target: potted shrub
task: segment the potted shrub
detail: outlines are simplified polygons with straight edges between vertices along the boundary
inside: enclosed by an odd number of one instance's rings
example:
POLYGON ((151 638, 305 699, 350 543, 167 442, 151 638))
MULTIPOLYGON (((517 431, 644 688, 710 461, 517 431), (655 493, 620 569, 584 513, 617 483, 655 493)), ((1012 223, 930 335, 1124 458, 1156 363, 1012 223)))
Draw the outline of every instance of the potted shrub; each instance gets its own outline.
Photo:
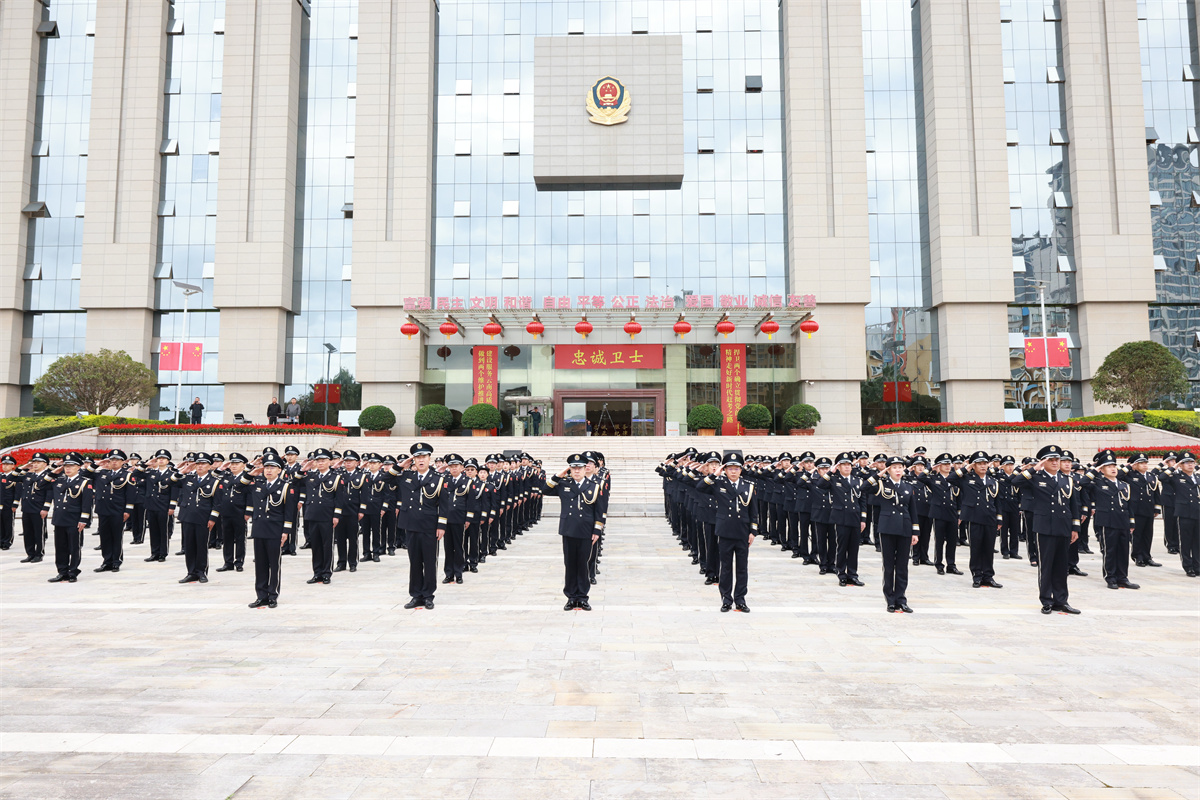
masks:
POLYGON ((783 417, 784 427, 789 429, 789 435, 814 435, 815 425, 822 419, 819 411, 813 406, 802 403, 798 403, 789 407, 783 417))
POLYGON ((387 406, 373 405, 362 410, 359 415, 359 425, 363 432, 364 436, 390 436, 391 430, 395 425, 396 419, 394 414, 387 406))
POLYGON ((745 435, 756 436, 765 436, 769 434, 773 419, 771 411, 761 404, 747 404, 740 409, 737 414, 737 420, 745 430, 745 435))
POLYGON ((502 423, 501 413, 497 407, 488 403, 479 403, 468 407, 462 414, 462 427, 472 430, 474 436, 488 436, 493 435, 495 430, 501 427, 502 423))
POLYGON ((719 408, 710 404, 701 404, 692 408, 687 417, 686 421, 689 428, 696 431, 700 436, 713 436, 723 423, 723 415, 719 408))
POLYGON ((429 404, 419 408, 414 417, 414 423, 424 436, 445 436, 447 430, 453 426, 453 414, 446 406, 439 404, 429 404))

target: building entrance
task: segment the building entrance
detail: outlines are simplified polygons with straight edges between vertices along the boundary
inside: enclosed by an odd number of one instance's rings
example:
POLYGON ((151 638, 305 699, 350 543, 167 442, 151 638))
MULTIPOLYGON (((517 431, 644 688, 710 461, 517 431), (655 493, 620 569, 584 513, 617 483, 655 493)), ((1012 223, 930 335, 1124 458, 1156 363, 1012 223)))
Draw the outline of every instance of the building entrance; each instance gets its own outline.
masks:
POLYGON ((607 391, 564 390, 555 392, 554 434, 568 436, 643 436, 664 435, 664 392, 658 390, 607 391))

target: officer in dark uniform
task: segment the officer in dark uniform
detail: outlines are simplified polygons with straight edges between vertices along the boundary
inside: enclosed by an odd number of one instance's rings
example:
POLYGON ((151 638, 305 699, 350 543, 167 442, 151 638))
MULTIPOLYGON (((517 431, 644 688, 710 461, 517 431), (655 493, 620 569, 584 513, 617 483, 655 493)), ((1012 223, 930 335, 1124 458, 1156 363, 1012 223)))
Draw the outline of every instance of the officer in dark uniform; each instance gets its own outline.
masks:
POLYGON ((145 537, 145 504, 142 458, 137 452, 131 452, 126 462, 126 467, 132 474, 132 480, 127 494, 133 504, 133 508, 126 523, 126 530, 132 533, 132 544, 137 545, 143 544, 145 537))
POLYGON ((486 485, 479 475, 479 464, 476 458, 468 458, 464 461, 463 470, 466 479, 467 491, 464 497, 465 512, 464 531, 464 557, 468 572, 476 573, 481 562, 480 545, 480 514, 482 510, 486 485))
POLYGON ((123 540, 124 524, 133 511, 131 492, 132 475, 124 469, 125 453, 117 448, 107 452, 96 470, 86 465, 81 468, 91 480, 102 556, 102 563, 94 572, 118 571, 123 562, 123 540))
POLYGON ((1127 469, 1119 470, 1118 477, 1129 485, 1131 490, 1130 506, 1135 520, 1135 528, 1131 545, 1131 558, 1137 567, 1159 567, 1162 565, 1153 559, 1150 552, 1153 541, 1153 525, 1155 517, 1160 515, 1159 496, 1160 492, 1158 477, 1149 471, 1148 457, 1141 453, 1129 457, 1127 469))
POLYGON ((146 523, 150 541, 150 556, 144 560, 150 562, 164 562, 169 552, 168 528, 169 516, 173 511, 172 495, 175 485, 171 480, 173 472, 169 466, 171 455, 169 451, 160 448, 149 461, 149 468, 141 472, 141 484, 144 490, 146 523))
POLYGON ((337 504, 341 490, 342 476, 338 471, 331 469, 332 454, 326 449, 322 448, 313 452, 313 458, 304 463, 300 476, 293 481, 297 489, 301 507, 307 544, 310 550, 313 573, 307 584, 330 584, 333 567, 333 536, 344 510, 337 504))
POLYGON ((1094 467, 1081 476, 1081 485, 1088 499, 1087 503, 1093 510, 1097 537, 1102 542, 1103 558, 1103 573, 1109 589, 1139 589, 1138 585, 1128 581, 1129 557, 1131 538, 1135 525, 1129 502, 1131 493, 1130 486, 1117 478, 1117 460, 1112 450, 1104 450, 1096 455, 1094 467))
POLYGON ((276 607, 280 590, 281 548, 284 541, 293 535, 297 516, 297 494, 295 486, 282 476, 283 463, 273 451, 263 455, 260 466, 239 476, 240 483, 248 490, 251 513, 250 536, 254 548, 256 600, 249 604, 249 608, 276 607))
POLYGON ((359 467, 360 462, 358 453, 352 450, 347 450, 342 454, 339 469, 342 477, 341 486, 342 495, 338 499, 337 504, 343 511, 335 532, 335 540, 337 564, 333 571, 345 571, 348 565, 351 572, 356 571, 358 559, 358 540, 362 514, 360 510, 362 489, 366 482, 366 470, 359 467))
POLYGON ((999 491, 997 499, 999 513, 1001 517, 1000 538, 1000 549, 1003 559, 1020 559, 1019 542, 1021 531, 1021 515, 1018 490, 1013 485, 1011 480, 1016 464, 1014 457, 1006 454, 1000 460, 1000 471, 994 475, 998 483, 999 491))
POLYGON ((182 532, 182 537, 187 573, 180 583, 200 582, 207 583, 208 561, 208 539, 210 530, 215 527, 219 519, 219 513, 215 504, 218 484, 216 476, 210 473, 211 456, 204 452, 197 452, 194 463, 186 465, 172 476, 172 480, 178 487, 178 496, 175 505, 182 532))
POLYGON ((1175 555, 1179 554, 1178 530, 1174 513, 1174 482, 1167 479, 1171 475, 1178 473, 1176 455, 1172 452, 1168 452, 1163 458, 1162 464, 1155 470, 1160 486, 1160 495, 1159 500, 1162 513, 1164 537, 1164 545, 1168 554, 1175 555))
POLYGON ((1032 534, 1037 538, 1039 592, 1043 615, 1055 611, 1070 614, 1080 614, 1078 610, 1069 605, 1068 596, 1069 545, 1078 535, 1081 501, 1070 480, 1058 473, 1058 463, 1063 451, 1055 445, 1047 445, 1037 452, 1037 469, 1027 469, 1014 473, 1012 480, 1015 485, 1030 492, 1033 517, 1032 534))
POLYGON ((222 572, 234 570, 243 571, 246 549, 246 538, 247 524, 253 512, 250 502, 248 486, 243 481, 247 460, 243 454, 232 452, 228 458, 229 470, 219 476, 216 503, 219 516, 220 539, 222 543, 224 564, 215 571, 222 572))
POLYGON ((412 599, 404 607, 411 610, 421 606, 430 610, 434 608, 434 596, 437 584, 436 565, 438 545, 445 535, 450 494, 444 490, 445 478, 428 466, 433 447, 419 441, 410 447, 410 458, 404 462, 402 476, 413 481, 415 503, 408 511, 407 545, 410 568, 409 592, 412 599))
POLYGON ((704 477, 697 487, 700 491, 714 496, 716 519, 715 527, 720 561, 719 586, 722 598, 721 612, 728 612, 733 607, 747 614, 750 610, 745 602, 748 580, 748 549, 758 532, 759 502, 753 485, 742 477, 743 459, 737 452, 728 452, 723 459, 724 474, 704 477))
POLYGON ((382 470, 382 457, 374 453, 364 454, 366 470, 363 476, 363 483, 359 491, 359 509, 361 516, 360 527, 362 532, 363 548, 362 562, 379 561, 378 550, 381 544, 383 514, 389 509, 391 491, 389 485, 392 477, 382 470))
POLYGON ((600 558, 604 546, 607 515, 611 486, 611 477, 607 470, 603 468, 603 455, 598 451, 585 451, 585 477, 595 481, 600 487, 600 494, 596 501, 596 515, 602 522, 599 534, 599 539, 592 545, 589 555, 589 581, 591 585, 596 585, 600 558))
POLYGON ((835 572, 836 546, 836 536, 832 514, 832 497, 830 492, 821 491, 818 487, 832 468, 832 460, 823 456, 815 460, 815 471, 809 479, 809 492, 811 513, 810 522, 813 529, 814 544, 812 553, 816 560, 821 575, 835 572))
POLYGON ((396 549, 407 549, 409 545, 409 525, 419 522, 418 518, 413 516, 419 504, 418 493, 418 483, 411 470, 405 471, 399 470, 394 456, 386 455, 383 461, 383 469, 390 475, 388 505, 384 512, 382 524, 382 545, 375 555, 375 562, 385 552, 390 556, 394 556, 396 549))
POLYGON ((885 477, 868 476, 866 491, 872 493, 877 499, 878 516, 877 533, 880 542, 883 571, 883 588, 888 612, 912 613, 913 609, 907 605, 908 563, 910 547, 919 540, 920 530, 916 515, 915 490, 913 485, 903 480, 905 460, 898 456, 891 456, 885 463, 885 477))
POLYGON ((864 586, 857 573, 859 547, 862 541, 861 536, 867 527, 868 509, 862 494, 863 479, 853 474, 852 453, 842 453, 837 456, 836 469, 823 475, 815 484, 817 490, 830 494, 831 504, 831 520, 836 532, 836 564, 840 585, 864 586))
POLYGON ((9 550, 15 538, 14 527, 14 516, 17 509, 21 482, 19 476, 15 471, 16 462, 11 455, 5 455, 0 461, 0 550, 9 550))
POLYGON ((975 589, 983 586, 1000 589, 1002 585, 995 581, 994 556, 996 538, 1003 520, 998 507, 999 485, 995 478, 988 474, 990 457, 985 451, 977 451, 970 456, 970 470, 959 468, 951 472, 947 479, 960 491, 960 520, 967 525, 970 545, 970 565, 975 589))
POLYGON ((52 472, 43 473, 42 481, 51 487, 51 498, 47 503, 47 508, 51 513, 50 520, 54 528, 57 575, 48 582, 76 582, 80 571, 83 532, 91 523, 93 496, 91 481, 79 472, 84 460, 79 453, 73 452, 66 455, 61 465, 52 472))
POLYGON ((953 459, 950 453, 942 453, 936 457, 932 470, 919 476, 918 481, 925 486, 929 494, 930 515, 932 520, 935 549, 935 564, 938 575, 947 574, 962 575, 956 566, 957 530, 958 521, 955 495, 958 490, 949 480, 953 459))
POLYGON ((1179 552, 1182 568, 1189 577, 1200 577, 1200 473, 1196 473, 1196 460, 1192 453, 1186 451, 1179 454, 1176 469, 1172 474, 1162 478, 1171 482, 1178 537, 1179 552))
MULTIPOLYGON (((290 482, 298 479, 302 472, 302 464, 299 459, 300 452, 294 445, 285 446, 283 457, 282 478, 290 482)), ((290 533, 283 545, 281 550, 282 554, 293 556, 297 555, 299 543, 299 530, 300 522, 296 521, 297 530, 290 533)), ((279 457, 278 453, 272 448, 269 452, 279 457)))
POLYGON ((33 455, 30 461, 20 474, 19 504, 22 522, 22 532, 26 554, 20 563, 39 563, 43 559, 46 536, 46 521, 50 507, 48 500, 52 482, 43 480, 48 473, 49 463, 46 455, 39 452, 33 455))
POLYGON ((796 546, 791 557, 803 559, 802 563, 807 565, 816 563, 815 555, 816 551, 811 521, 812 501, 811 494, 814 490, 811 484, 811 480, 815 474, 815 454, 809 450, 800 455, 793 479, 793 483, 796 499, 795 507, 797 518, 796 546))
POLYGON ((907 470, 902 479, 914 488, 914 508, 919 531, 917 544, 913 548, 913 565, 934 565, 929 558, 929 547, 933 524, 929 499, 930 493, 929 488, 918 480, 929 470, 929 462, 922 456, 914 456, 908 461, 907 470))
POLYGON ((588 561, 592 547, 599 539, 603 523, 597 503, 602 491, 601 481, 584 476, 587 459, 579 452, 568 457, 568 467, 556 476, 548 476, 545 480, 544 494, 560 497, 559 534, 562 539, 564 566, 564 595, 568 598, 563 610, 569 611, 575 609, 590 611, 589 597, 590 583, 588 561))
POLYGON ((470 482, 463 470, 464 460, 462 456, 456 453, 450 453, 444 458, 448 473, 443 475, 444 480, 443 492, 447 493, 446 534, 443 540, 444 550, 444 573, 443 584, 456 583, 463 584, 463 573, 466 567, 464 534, 467 517, 467 496, 470 490, 470 482))

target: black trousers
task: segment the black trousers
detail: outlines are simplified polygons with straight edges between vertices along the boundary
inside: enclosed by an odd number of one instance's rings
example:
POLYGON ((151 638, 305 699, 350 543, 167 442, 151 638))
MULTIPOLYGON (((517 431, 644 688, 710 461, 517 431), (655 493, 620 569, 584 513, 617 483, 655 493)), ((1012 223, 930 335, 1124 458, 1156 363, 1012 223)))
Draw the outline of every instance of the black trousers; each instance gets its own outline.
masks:
POLYGON ((1150 516, 1134 515, 1134 529, 1131 540, 1131 556, 1135 563, 1144 563, 1151 559, 1152 530, 1154 518, 1150 516))
POLYGON ((81 554, 83 535, 78 529, 77 525, 69 526, 54 526, 55 552, 55 561, 59 576, 77 577, 80 573, 81 554))
POLYGON ((386 551, 393 551, 398 547, 404 547, 408 537, 406 532, 399 528, 396 509, 385 509, 381 519, 381 533, 379 547, 375 555, 381 555, 386 551))
POLYGON ((914 563, 927 563, 930 561, 929 556, 929 551, 930 539, 933 523, 931 518, 923 516, 917 516, 918 530, 918 542, 916 546, 912 548, 912 556, 914 563))
POLYGON ((370 560, 381 551, 381 537, 382 517, 380 511, 364 513, 363 518, 360 522, 362 541, 362 557, 364 561, 370 560))
POLYGON ((906 590, 908 583, 908 562, 912 536, 881 535, 880 539, 883 576, 883 593, 889 607, 906 603, 906 590))
POLYGON ((313 576, 321 580, 331 577, 333 564, 333 530, 332 521, 320 521, 306 520, 304 524, 307 538, 310 548, 313 576))
POLYGON ((836 525, 836 567, 839 578, 858 578, 858 554, 861 542, 859 525, 850 526, 836 525))
POLYGON ((706 577, 719 580, 720 572, 720 557, 718 541, 715 532, 715 523, 707 522, 701 524, 703 528, 704 552, 704 559, 702 563, 706 577))
POLYGON ((1131 539, 1131 532, 1127 529, 1105 528, 1097 527, 1097 538, 1104 540, 1103 553, 1103 574, 1106 582, 1119 584, 1128 580, 1129 559, 1131 539))
POLYGON ((27 558, 42 558, 44 554, 44 546, 46 538, 46 522, 41 516, 40 512, 22 513, 22 532, 27 558))
POLYGON ((957 529, 957 523, 951 520, 933 519, 935 546, 935 564, 939 567, 956 567, 957 529), (945 557, 945 562, 943 566, 943 553, 945 557))
POLYGON ((187 576, 207 576, 208 568, 208 540, 209 532, 206 524, 181 522, 182 538, 182 543, 187 571, 187 576))
POLYGON ((592 548, 591 537, 581 538, 562 536, 562 542, 564 565, 564 594, 570 601, 583 602, 589 599, 590 584, 589 559, 592 548))
POLYGON ((280 538, 273 536, 265 538, 252 538, 255 570, 255 585, 257 600, 261 602, 277 601, 279 597, 282 554, 280 538))
POLYGON ((1179 532, 1177 520, 1173 507, 1164 505, 1162 517, 1163 521, 1164 541, 1165 548, 1169 551, 1177 551, 1179 548, 1179 532))
MULTIPOLYGON (((341 519, 335 531, 337 562, 339 568, 344 567, 348 564, 356 567, 358 562, 358 540, 359 522, 356 512, 351 512, 341 519)), ((366 516, 361 522, 366 522, 366 516)))
POLYGON ((1186 572, 1195 572, 1200 573, 1200 520, 1186 518, 1176 516, 1178 530, 1181 565, 1186 572))
POLYGON ((287 555, 296 555, 298 544, 297 544, 300 533, 299 529, 299 524, 296 525, 297 529, 290 532, 286 540, 281 546, 281 553, 287 555))
POLYGON ((811 552, 813 552, 810 548, 810 538, 812 534, 812 526, 810 522, 810 514, 806 512, 799 512, 796 514, 797 520, 797 529, 796 542, 797 552, 804 557, 809 557, 811 552))
POLYGON ((589 551, 588 564, 589 585, 591 580, 594 580, 598 572, 598 564, 599 556, 603 546, 604 540, 604 534, 602 530, 599 533, 600 538, 592 544, 589 551))
POLYGON ((99 534, 102 557, 102 566, 119 568, 123 562, 123 514, 116 515, 97 515, 97 530, 99 534))
POLYGON ((14 513, 10 505, 0 509, 0 549, 8 549, 12 546, 15 537, 14 530, 14 513))
POLYGON ((435 533, 415 532, 411 530, 408 534, 409 580, 409 594, 414 599, 429 602, 433 600, 438 580, 436 572, 436 563, 438 547, 438 541, 435 533))
POLYGON ((1021 527, 1020 512, 1016 510, 1001 511, 1002 518, 1000 534, 1000 549, 1002 554, 1006 554, 1012 558, 1019 558, 1019 536, 1021 527))
POLYGON ((1038 568, 1039 597, 1043 605, 1059 605, 1068 603, 1068 589, 1067 582, 1069 566, 1069 553, 1070 537, 1037 534, 1039 555, 1038 568))
POLYGON ((799 515, 793 511, 785 512, 786 526, 786 532, 783 546, 785 550, 794 552, 798 550, 799 520, 799 515))
POLYGON ((168 511, 146 511, 146 520, 149 533, 151 557, 164 558, 168 555, 168 511))
POLYGON ((461 578, 464 570, 464 529, 462 524, 447 523, 443 540, 445 555, 443 569, 445 577, 453 579, 461 578))
POLYGON ((745 603, 748 580, 748 568, 747 564, 749 543, 748 538, 739 537, 734 538, 718 537, 718 544, 720 564, 719 587, 723 603, 745 603))
POLYGON ((818 560, 820 568, 824 569, 828 572, 833 571, 836 557, 836 537, 833 523, 813 523, 815 530, 815 554, 818 560))
POLYGON ((132 533, 132 544, 143 544, 145 533, 145 516, 146 512, 144 504, 138 503, 133 506, 133 510, 130 513, 130 517, 126 524, 127 529, 132 533))
POLYGON ((991 580, 995 576, 994 563, 994 553, 997 530, 995 524, 972 523, 968 523, 968 528, 970 548, 970 567, 973 578, 978 581, 991 580))
POLYGON ((480 526, 474 518, 469 520, 464 529, 464 548, 465 560, 468 567, 475 567, 478 565, 480 556, 480 526))
POLYGON ((217 527, 221 527, 221 538, 223 550, 224 566, 240 567, 244 565, 246 550, 246 537, 247 523, 244 515, 238 514, 231 516, 221 516, 217 527))

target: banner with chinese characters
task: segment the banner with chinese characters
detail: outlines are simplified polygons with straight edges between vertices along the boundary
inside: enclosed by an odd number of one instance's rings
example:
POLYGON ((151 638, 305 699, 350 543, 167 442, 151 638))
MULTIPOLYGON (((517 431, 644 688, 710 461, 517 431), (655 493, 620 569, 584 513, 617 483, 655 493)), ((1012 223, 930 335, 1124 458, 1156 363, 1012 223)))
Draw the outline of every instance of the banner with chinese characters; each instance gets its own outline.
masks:
POLYGON ((498 346, 488 346, 478 345, 473 348, 474 403, 488 403, 498 407, 498 346))
POLYGON ((720 349, 720 378, 721 408, 724 420, 721 435, 739 435, 744 432, 737 420, 737 413, 747 402, 746 371, 746 344, 721 344, 720 349))
POLYGON ((554 365, 557 369, 663 369, 663 345, 579 345, 556 345, 554 356, 554 365))

